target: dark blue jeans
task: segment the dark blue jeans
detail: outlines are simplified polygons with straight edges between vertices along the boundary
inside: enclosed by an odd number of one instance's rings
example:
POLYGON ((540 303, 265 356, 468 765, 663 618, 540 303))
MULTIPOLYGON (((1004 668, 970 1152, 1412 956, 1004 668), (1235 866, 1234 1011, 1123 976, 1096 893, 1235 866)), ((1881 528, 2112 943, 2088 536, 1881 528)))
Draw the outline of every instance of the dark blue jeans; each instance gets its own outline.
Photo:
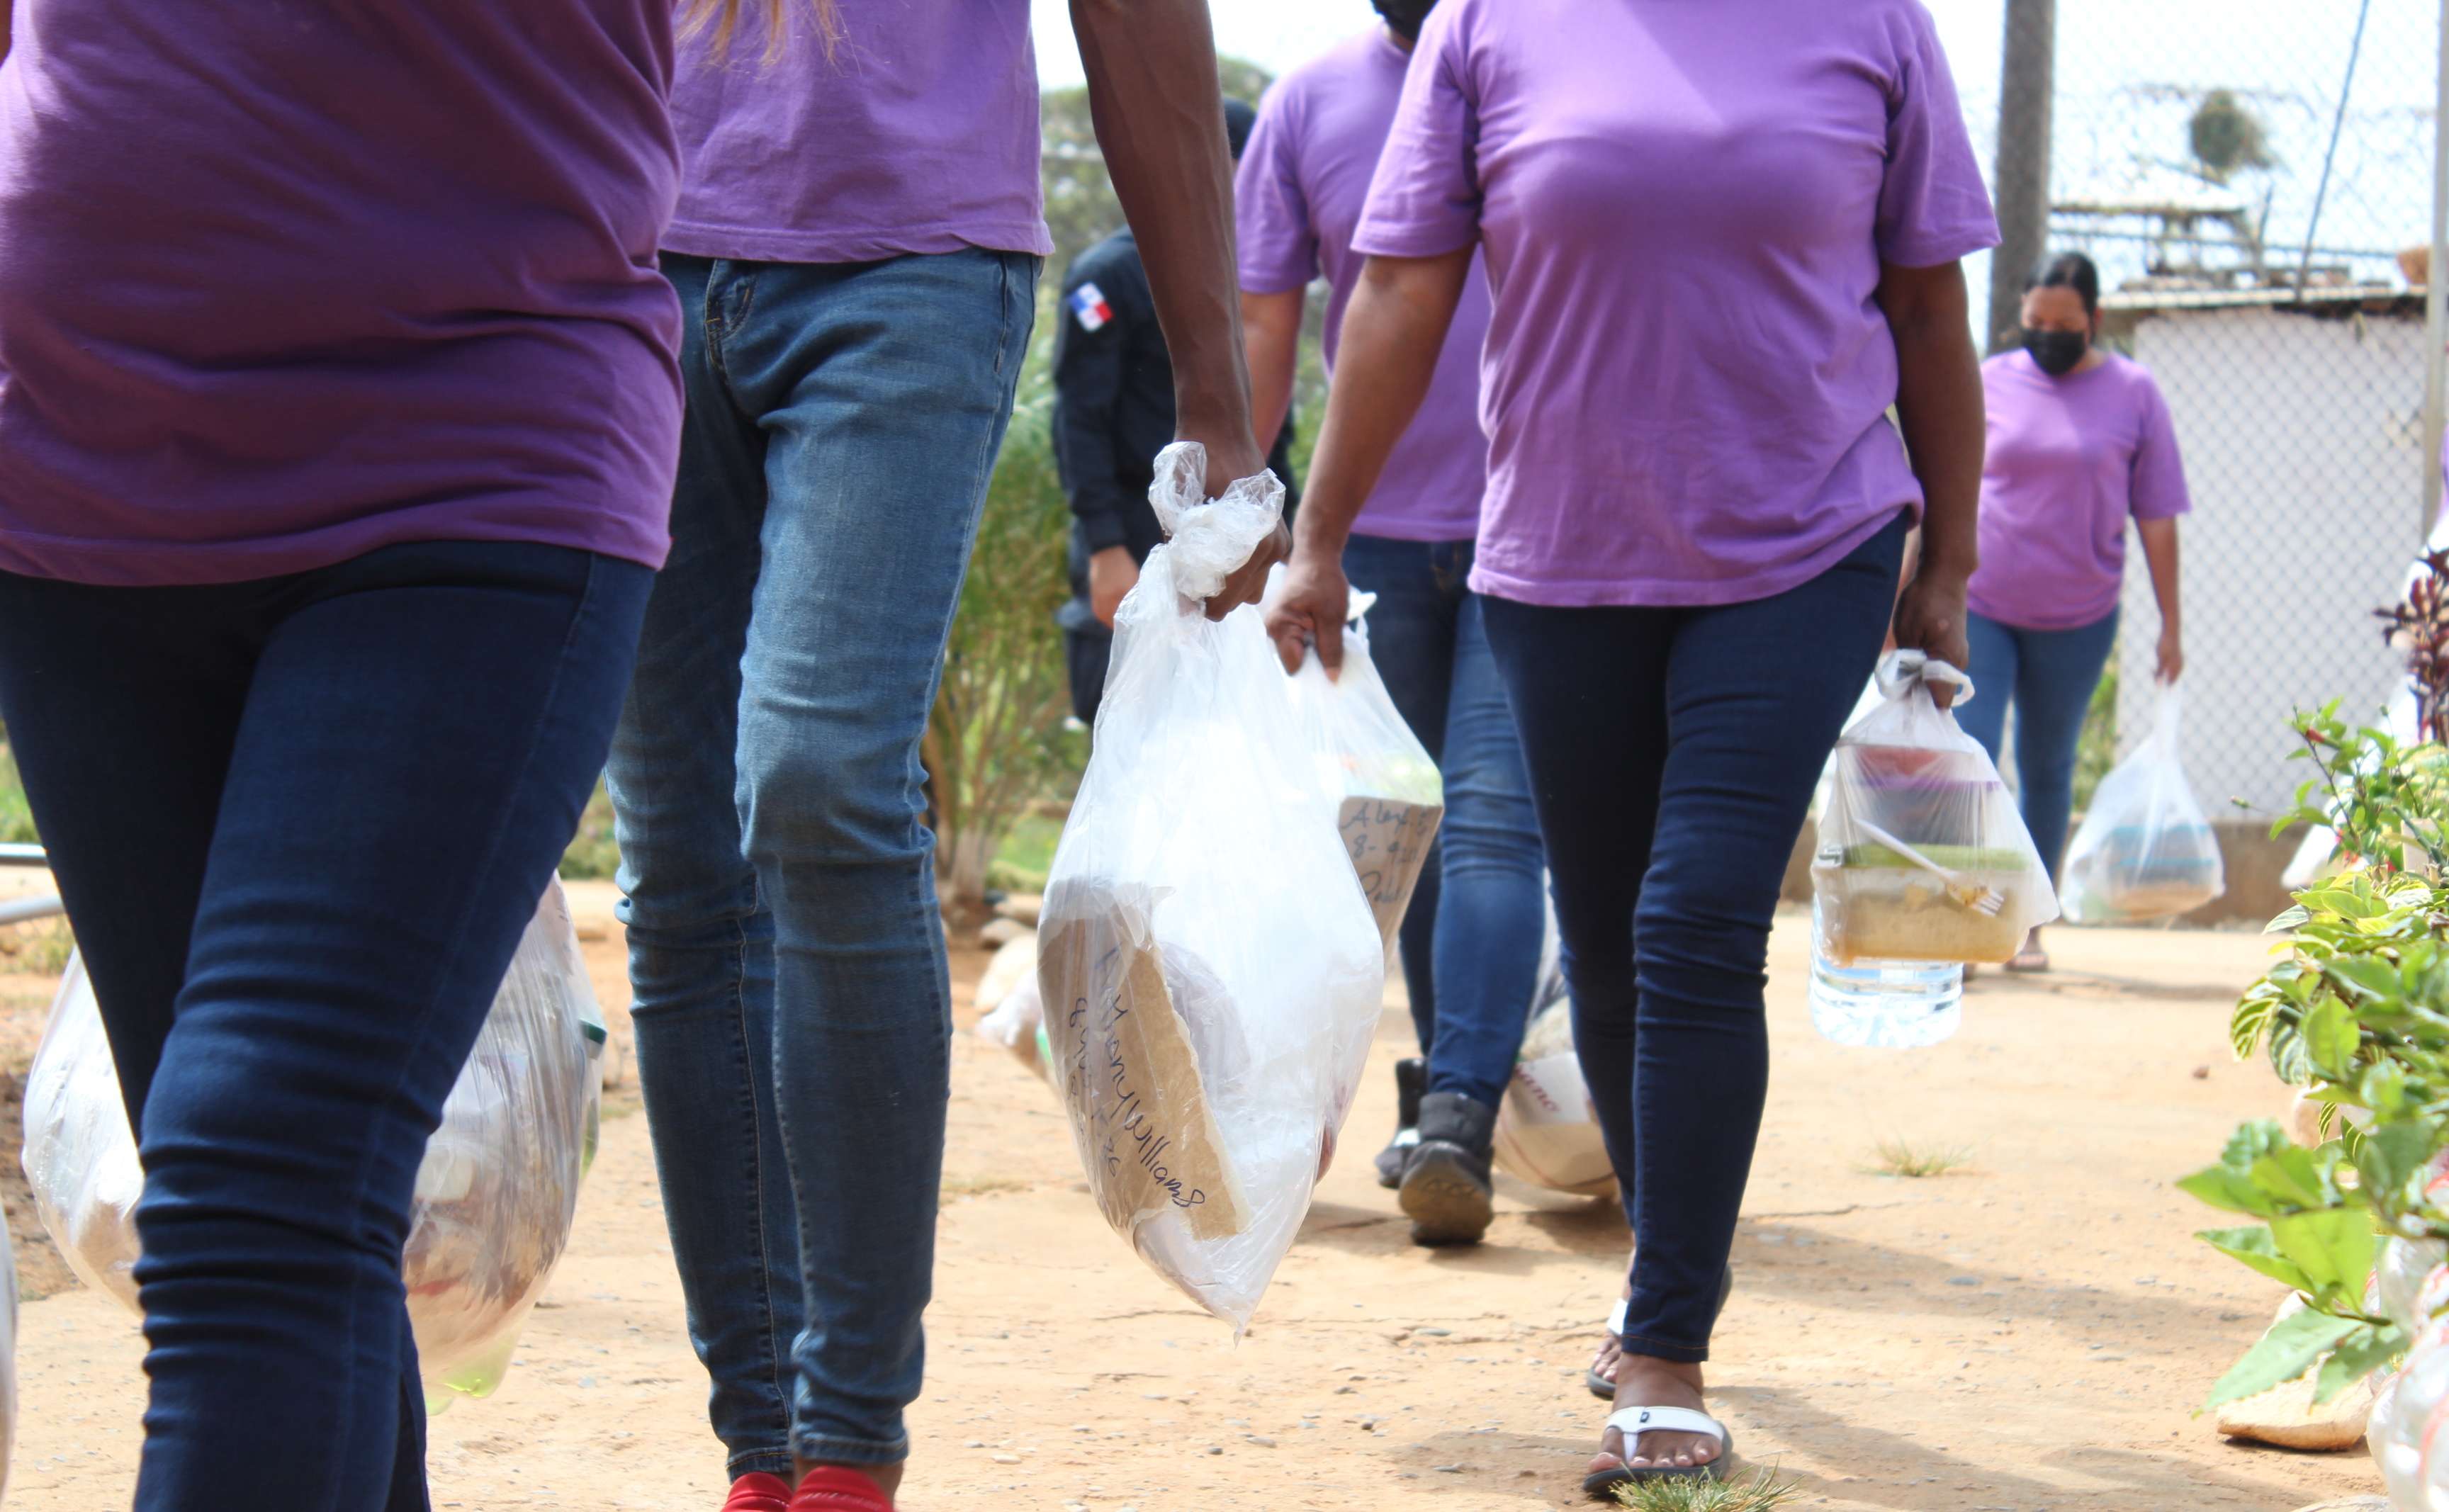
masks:
POLYGON ((422 1398, 400 1272, 414 1184, 425 1144, 603 764, 651 579, 646 567, 547 545, 437 543, 391 546, 326 569, 265 581, 200 587, 93 587, 0 575, 0 711, 99 1000, 148 1177, 136 1215, 151 1390, 136 1503, 160 1512, 409 1512, 425 1507, 422 1398))
POLYGON ((1999 761, 2011 705, 2016 725, 2015 767, 2021 814, 2055 881, 2069 837, 2079 741, 2091 701, 2115 643, 2119 614, 2114 610, 2092 624, 2063 631, 2022 630, 1974 613, 1968 618, 1969 667, 1977 696, 1958 712, 1958 725, 1999 761))
POLYGON ((1631 1353, 1682 1362, 1704 1361, 1764 1103, 1769 1063, 1764 1004, 1766 945, 1786 864, 1826 758, 1879 655, 1898 582, 1906 526, 1900 517, 1815 581, 1764 601, 1700 608, 1554 608, 1487 599, 1488 628, 1518 718, 1547 850, 1580 1060, 1637 1243, 1625 1339, 1631 1353))
POLYGON ((710 1415, 731 1472, 790 1475, 793 1458, 883 1464, 907 1454, 903 1409, 919 1392, 947 1105, 952 1009, 919 753, 985 494, 1034 319, 1035 258, 974 251, 827 266, 665 258, 686 316, 682 358, 687 402, 669 561, 655 588, 611 762, 641 1079, 693 1342, 712 1379, 710 1415))
POLYGON ((1355 534, 1347 543, 1342 563, 1355 589, 1379 595, 1367 618, 1371 655, 1394 703, 1444 775, 1446 813, 1400 931, 1399 949, 1418 1043, 1429 1062, 1429 1092, 1458 1093, 1494 1106, 1513 1074, 1537 974, 1545 920, 1541 888, 1544 863, 1518 737, 1488 641, 1480 598, 1466 587, 1475 550, 1472 542, 1421 543, 1355 534))

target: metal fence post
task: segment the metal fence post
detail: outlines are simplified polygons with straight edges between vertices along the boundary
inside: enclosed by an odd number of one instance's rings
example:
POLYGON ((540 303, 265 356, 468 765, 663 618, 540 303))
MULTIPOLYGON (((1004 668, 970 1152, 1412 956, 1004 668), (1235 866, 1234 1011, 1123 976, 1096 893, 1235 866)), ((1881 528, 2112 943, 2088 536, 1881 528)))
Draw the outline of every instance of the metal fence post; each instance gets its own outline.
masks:
POLYGON ((2051 216, 2051 153, 2055 88, 2056 0, 2008 0, 2004 10, 2003 65, 1995 175, 2001 242, 1994 259, 1985 345, 1996 352, 2018 326, 2023 278, 2047 251, 2051 216))

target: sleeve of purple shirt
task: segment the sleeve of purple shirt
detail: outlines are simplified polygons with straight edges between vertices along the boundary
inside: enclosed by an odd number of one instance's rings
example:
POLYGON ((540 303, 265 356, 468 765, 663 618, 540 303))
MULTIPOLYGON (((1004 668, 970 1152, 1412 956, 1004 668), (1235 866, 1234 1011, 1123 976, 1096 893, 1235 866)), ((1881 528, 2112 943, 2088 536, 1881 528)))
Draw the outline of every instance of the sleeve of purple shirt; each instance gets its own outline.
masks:
POLYGON ((1993 208, 1965 124, 1952 73, 1928 10, 1919 3, 1907 4, 1898 68, 1889 99, 1888 157, 1876 221, 1876 240, 1882 262, 1900 267, 1937 267, 1998 244, 2000 239, 1993 208))
POLYGON ((2130 496, 2131 516, 2138 520, 2170 519, 2189 512, 2191 505, 2171 411, 2153 379, 2138 371, 2141 413, 2137 445, 2131 466, 2130 496))
POLYGON ((1477 117, 1468 63, 1470 6, 1448 0, 1432 10, 1417 44, 1390 136, 1380 155, 1352 246, 1364 255, 1426 258, 1453 253, 1478 240, 1481 197, 1476 169, 1477 117))
POLYGON ((1258 296, 1303 290, 1319 274, 1319 243, 1298 174, 1300 124, 1294 91, 1281 84, 1265 93, 1235 180, 1240 287, 1258 296))

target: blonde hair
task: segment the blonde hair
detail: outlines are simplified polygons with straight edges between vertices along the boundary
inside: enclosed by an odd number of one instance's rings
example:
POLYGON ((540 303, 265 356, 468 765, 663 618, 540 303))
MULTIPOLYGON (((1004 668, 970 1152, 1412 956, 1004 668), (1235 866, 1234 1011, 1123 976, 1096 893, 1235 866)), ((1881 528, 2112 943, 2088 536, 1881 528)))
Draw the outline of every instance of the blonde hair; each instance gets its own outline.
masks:
MULTIPOLYGON (((750 0, 681 0, 678 15, 680 35, 686 39, 709 33, 717 54, 727 53, 741 28, 743 9, 750 0)), ((763 54, 768 61, 780 55, 787 37, 787 7, 802 0, 752 0, 762 12, 763 54)), ((830 57, 840 34, 835 0, 803 0, 816 20, 818 34, 830 57)))

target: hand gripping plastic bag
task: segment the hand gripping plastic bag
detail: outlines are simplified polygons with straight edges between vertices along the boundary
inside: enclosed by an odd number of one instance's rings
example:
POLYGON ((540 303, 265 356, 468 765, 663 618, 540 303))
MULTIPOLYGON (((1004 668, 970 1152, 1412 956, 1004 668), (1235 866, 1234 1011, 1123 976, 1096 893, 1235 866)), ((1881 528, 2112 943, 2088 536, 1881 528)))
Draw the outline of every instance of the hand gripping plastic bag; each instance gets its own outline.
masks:
POLYGON ((1199 605, 1277 525, 1283 490, 1271 475, 1234 484, 1221 500, 1201 504, 1201 449, 1177 444, 1160 455, 1150 497, 1169 533, 1122 606, 1090 764, 1052 864, 1040 928, 1039 979, 1049 1043, 1090 1188, 1103 1214, 1150 1266, 1220 1318, 1244 1327, 1298 1231, 1365 1062, 1383 991, 1383 944, 1337 830, 1343 791, 1325 780, 1258 611, 1247 607, 1211 623, 1199 605))
MULTIPOLYGON (((599 1127, 604 1024, 578 947, 566 900, 556 881, 530 921, 418 1169, 403 1272, 431 1411, 444 1410, 454 1395, 485 1396, 500 1385, 521 1327, 569 1242, 580 1183, 593 1158, 599 1127)), ((140 1251, 132 1215, 144 1180, 96 1001, 80 961, 72 959, 26 1082, 24 1164, 41 1219, 79 1278, 138 1309, 132 1270, 140 1251)))
POLYGON ((2170 686, 2160 693, 2152 734, 2101 781, 2087 814, 2073 838, 2063 871, 2062 906, 2066 919, 2074 924, 2136 923, 2184 914, 2213 901, 2224 891, 2224 867, 2217 839, 2183 772, 2179 752, 2180 694, 2170 686))
POLYGON ((1819 951, 1840 967, 1869 961, 2005 963, 2015 954, 2028 931, 2059 912, 2049 874, 1988 754, 1934 699, 1933 685, 1953 686, 1959 701, 1973 697, 1972 683, 1959 670, 1912 650, 1886 657, 1878 671, 1881 701, 1842 736, 1813 868, 1819 951))
POLYGON ((1292 681, 1291 695, 1311 737, 1325 787, 1340 795, 1337 823, 1391 962, 1398 936, 1444 812, 1443 783, 1437 767, 1395 706, 1369 654, 1364 614, 1375 597, 1361 593, 1354 601, 1355 622, 1345 631, 1343 665, 1332 679, 1313 650, 1292 681))

